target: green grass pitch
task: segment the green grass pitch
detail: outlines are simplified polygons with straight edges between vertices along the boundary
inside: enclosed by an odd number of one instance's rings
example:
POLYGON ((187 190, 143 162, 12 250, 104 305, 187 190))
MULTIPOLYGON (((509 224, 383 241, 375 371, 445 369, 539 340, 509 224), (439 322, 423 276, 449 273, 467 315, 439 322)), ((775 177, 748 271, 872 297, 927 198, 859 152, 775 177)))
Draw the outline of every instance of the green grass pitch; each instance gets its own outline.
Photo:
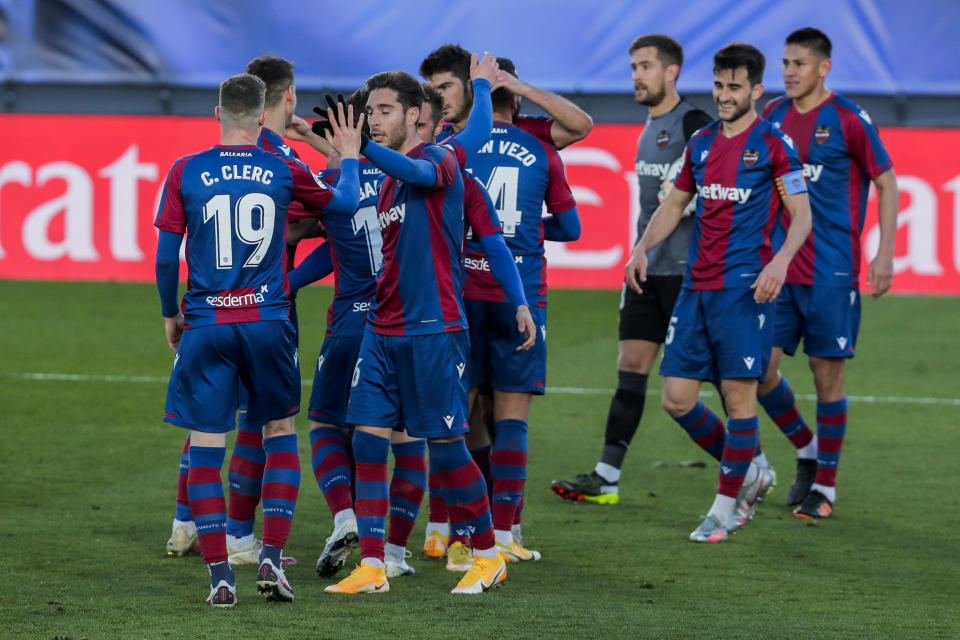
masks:
MULTIPOLYGON (((524 534, 526 544, 543 552, 541 563, 510 567, 505 587, 479 597, 454 597, 448 593, 458 578, 421 554, 425 505, 409 546, 417 575, 393 580, 390 593, 380 596, 327 596, 313 568, 332 521, 310 471, 306 416, 298 416, 303 482, 287 552, 300 560, 287 572, 298 599, 290 605, 267 603, 256 596, 254 566, 237 570, 239 606, 226 612, 203 607, 209 579, 200 558, 165 558, 183 431, 160 421, 172 354, 166 344, 153 285, 0 282, 2 353, 0 360, 0 539, 4 553, 0 565, 0 638, 455 638, 960 637, 960 554, 957 453, 960 368, 955 331, 960 299, 897 297, 865 301, 858 355, 847 370, 851 420, 839 476, 835 518, 813 523, 793 518, 782 502, 794 470, 792 447, 767 418, 761 417, 761 439, 780 479, 752 522, 721 545, 695 545, 686 539, 712 501, 718 469, 658 407, 659 379, 653 377, 646 415, 626 460, 619 506, 563 503, 549 491, 550 480, 590 471, 598 456, 615 373, 617 292, 553 291, 550 297, 548 386, 559 390, 533 401, 524 534), (661 464, 685 460, 705 460, 704 469, 661 464), (77 379, 47 379, 29 374, 77 374, 77 379)), ((317 287, 300 294, 301 360, 305 382, 311 379, 332 289, 317 287)), ((804 358, 784 359, 784 367, 809 421, 814 415, 812 380, 804 358)))

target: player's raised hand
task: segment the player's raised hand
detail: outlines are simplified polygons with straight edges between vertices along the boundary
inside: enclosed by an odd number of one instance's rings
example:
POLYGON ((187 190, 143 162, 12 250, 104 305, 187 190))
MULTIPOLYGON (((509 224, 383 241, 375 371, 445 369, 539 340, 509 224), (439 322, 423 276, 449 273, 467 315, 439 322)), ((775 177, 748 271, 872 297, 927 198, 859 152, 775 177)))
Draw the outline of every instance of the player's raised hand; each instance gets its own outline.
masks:
POLYGON ((870 264, 868 271, 868 283, 872 288, 871 294, 873 298, 878 298, 887 292, 890 288, 892 284, 893 272, 893 259, 892 255, 885 255, 881 251, 870 264))
POLYGON ((515 319, 516 317, 518 331, 525 335, 525 339, 523 343, 514 350, 518 351, 524 351, 529 349, 536 343, 536 327, 529 308, 527 305, 521 305, 517 307, 515 319))
POLYGON ((487 80, 492 86, 496 83, 499 67, 495 57, 488 52, 484 52, 482 59, 478 59, 478 54, 475 53, 471 54, 470 75, 471 80, 482 78, 487 80))
POLYGON ((364 113, 355 119, 353 105, 345 105, 341 98, 335 105, 336 111, 331 98, 327 96, 328 103, 332 105, 327 109, 328 120, 330 124, 330 131, 325 132, 325 136, 329 144, 339 153, 342 158, 348 158, 357 159, 369 139, 362 133, 362 127, 364 120, 364 113))
POLYGON ((638 245, 632 253, 630 258, 625 267, 625 277, 627 285, 637 293, 642 294, 642 288, 640 283, 646 281, 646 272, 648 263, 645 250, 638 245))
POLYGON ((184 328, 184 317, 182 313, 178 312, 176 316, 172 317, 164 317, 165 329, 166 337, 169 345, 174 352, 177 351, 184 328))
POLYGON ((499 69, 496 75, 496 79, 493 85, 493 89, 503 87, 515 94, 520 94, 522 83, 516 76, 504 70, 499 69))
POLYGON ((775 257, 763 269, 755 282, 751 285, 751 289, 755 290, 754 297, 755 301, 760 304, 774 301, 779 295, 786 277, 788 263, 783 263, 775 257))
POLYGON ((292 117, 291 124, 285 130, 284 137, 293 140, 304 141, 308 141, 308 136, 311 131, 311 125, 303 118, 294 114, 292 117))

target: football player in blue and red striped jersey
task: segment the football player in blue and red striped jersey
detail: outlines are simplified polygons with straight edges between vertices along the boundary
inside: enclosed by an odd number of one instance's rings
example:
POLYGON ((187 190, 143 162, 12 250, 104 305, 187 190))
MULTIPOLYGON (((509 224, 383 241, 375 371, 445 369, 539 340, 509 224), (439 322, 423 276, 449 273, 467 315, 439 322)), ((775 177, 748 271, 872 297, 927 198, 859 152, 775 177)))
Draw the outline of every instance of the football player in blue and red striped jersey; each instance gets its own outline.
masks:
POLYGON ((761 488, 759 468, 751 462, 758 444, 757 390, 771 348, 775 300, 786 278, 788 265, 810 232, 810 210, 801 166, 791 138, 757 115, 754 102, 762 95, 763 54, 749 44, 733 43, 714 55, 714 96, 720 119, 698 131, 687 145, 681 171, 669 195, 655 213, 626 266, 627 283, 640 293, 646 276, 647 251, 665 238, 677 225, 688 202, 698 195, 683 286, 669 325, 660 373, 665 376, 662 405, 696 442, 721 462, 718 491, 704 522, 689 537, 695 542, 719 542, 746 520, 761 488), (701 381, 720 379, 728 417, 727 425, 698 399, 701 381), (769 238, 783 205, 789 210, 792 220, 782 247, 775 254, 769 238))
MULTIPOLYGON (((526 456, 526 423, 530 394, 543 392, 545 377, 545 276, 540 222, 530 225, 530 214, 539 218, 543 192, 542 177, 522 183, 531 200, 540 188, 541 201, 527 210, 528 223, 516 238, 519 211, 515 199, 517 181, 507 179, 523 167, 521 163, 494 172, 488 165, 481 180, 494 199, 508 245, 515 257, 541 330, 541 338, 530 352, 516 352, 508 305, 503 305, 496 323, 489 311, 491 299, 503 300, 503 291, 491 280, 482 249, 475 243, 468 246, 466 296, 482 302, 468 305, 468 315, 477 314, 471 321, 471 351, 477 354, 472 364, 471 399, 480 398, 480 410, 474 410, 468 444, 476 461, 488 470, 492 487, 495 468, 501 474, 500 495, 493 498, 494 509, 498 512, 497 533, 500 549, 514 548, 505 557, 531 559, 540 555, 524 550, 514 538, 519 536, 519 519, 526 464, 491 464, 493 456, 522 462, 526 456), (498 375, 500 410, 496 409, 486 396, 490 366, 483 364, 489 354, 510 353, 509 363, 495 354, 500 372, 513 370, 520 374, 509 381, 498 375), (498 454, 496 422, 503 421, 503 433, 498 454), (495 334, 494 341, 480 335, 484 332, 495 334), (494 433, 493 453, 487 432, 494 433), (514 522, 505 523, 509 511, 514 522), (511 362, 519 358, 523 363, 511 362)), ((498 57, 501 68, 497 76, 497 92, 504 103, 501 116, 511 131, 522 137, 531 149, 541 149, 552 158, 551 164, 559 167, 560 179, 553 179, 550 185, 567 185, 556 150, 584 138, 592 128, 592 119, 569 100, 519 81, 512 61, 498 57), (544 118, 524 117, 514 105, 522 95, 530 98, 550 115, 544 118)), ((448 120, 440 137, 459 131, 470 114, 464 77, 469 54, 457 45, 444 45, 427 56, 419 71, 443 98, 443 117, 448 120)), ((567 241, 579 238, 579 221, 576 210, 549 209, 555 215, 545 223, 549 239, 567 241)), ((435 546, 431 531, 442 526, 431 516, 424 549, 435 546)), ((494 130, 497 146, 506 143, 505 154, 515 148, 494 130)), ((468 170, 476 172, 473 164, 482 154, 473 154, 467 161, 468 170)), ((547 164, 543 162, 529 174, 534 175, 547 164)), ((572 196, 566 202, 573 206, 572 196)))
POLYGON ((860 241, 870 183, 877 186, 880 236, 879 253, 870 263, 868 279, 877 298, 888 290, 892 280, 894 242, 899 195, 891 161, 867 112, 845 97, 829 90, 824 83, 831 66, 831 41, 822 31, 805 27, 787 36, 783 59, 783 73, 787 94, 766 104, 763 116, 794 139, 808 184, 814 228, 788 270, 786 287, 777 302, 777 321, 774 348, 766 379, 761 383, 758 398, 768 414, 798 450, 797 475, 787 497, 788 505, 800 505, 793 514, 804 519, 830 517, 836 497, 836 475, 847 424, 847 401, 844 386, 844 363, 853 356, 860 323, 859 273, 861 260, 860 241), (817 433, 815 437, 798 411, 790 385, 777 369, 781 352, 793 355, 802 338, 817 390, 817 433))
MULTIPOLYGON (((262 425, 247 422, 245 389, 241 387, 239 395, 240 406, 237 439, 230 459, 228 483, 230 491, 228 503, 227 546, 230 564, 258 564, 262 543, 254 537, 253 526, 260 497, 265 456, 262 445, 262 425)), ((257 145, 281 158, 298 159, 296 152, 278 133, 291 130, 297 104, 292 62, 276 56, 260 56, 247 63, 246 72, 261 79, 266 84, 265 105, 265 119, 257 145)), ((177 509, 167 549, 169 555, 180 555, 199 549, 187 495, 187 478, 189 443, 189 434, 182 450, 177 498, 177 509)), ((287 271, 292 268, 297 242, 309 231, 311 235, 323 227, 316 218, 298 218, 287 223, 287 271)), ((329 153, 331 149, 326 141, 314 135, 310 138, 300 137, 322 151, 329 153)), ((291 318, 296 329, 296 309, 291 296, 291 318)), ((294 200, 290 207, 295 211, 302 210, 302 206, 294 200)), ((295 562, 293 558, 283 557, 284 564, 295 562)))
POLYGON ((256 146, 264 120, 265 83, 254 75, 242 74, 223 82, 216 114, 222 128, 220 145, 176 160, 168 175, 155 224, 159 230, 156 272, 168 342, 176 352, 163 420, 190 430, 188 495, 203 554, 212 578, 208 605, 233 606, 236 602, 235 579, 227 561, 225 503, 220 475, 225 449, 225 433, 233 429, 240 384, 248 392, 248 422, 263 424, 265 459, 263 487, 264 539, 257 579, 258 589, 270 599, 292 601, 293 593, 281 567, 281 552, 288 535, 298 492, 300 471, 293 417, 299 409, 299 376, 295 331, 291 322, 284 242, 290 203, 297 200, 305 207, 299 215, 354 211, 357 201, 356 159, 360 144, 359 127, 337 128, 332 141, 347 163, 337 189, 320 183, 302 163, 283 159, 256 146), (188 289, 178 310, 179 249, 185 233, 190 235, 187 247, 188 289))
POLYGON ((460 296, 464 230, 463 183, 454 153, 450 149, 420 141, 416 128, 424 93, 411 75, 396 71, 373 75, 366 84, 370 91, 367 106, 372 140, 365 146, 364 155, 387 174, 382 186, 376 214, 383 238, 383 262, 354 374, 347 420, 355 425, 353 447, 357 468, 357 494, 355 503, 362 557, 360 565, 350 576, 325 590, 334 593, 386 592, 389 588, 384 569, 384 533, 387 510, 387 462, 391 430, 402 425, 412 437, 426 438, 452 502, 463 507, 474 530, 475 560, 453 591, 457 593, 481 593, 505 580, 507 569, 495 546, 484 481, 461 438, 466 429, 466 390, 463 378, 467 361, 466 321, 460 296))

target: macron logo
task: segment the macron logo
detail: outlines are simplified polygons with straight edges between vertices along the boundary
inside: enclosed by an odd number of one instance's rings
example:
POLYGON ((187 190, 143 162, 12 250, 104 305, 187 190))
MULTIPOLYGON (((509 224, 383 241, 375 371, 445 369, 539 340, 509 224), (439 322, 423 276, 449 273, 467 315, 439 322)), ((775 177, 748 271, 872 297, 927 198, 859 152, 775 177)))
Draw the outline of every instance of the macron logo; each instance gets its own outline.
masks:
POLYGON ((705 200, 714 200, 729 201, 740 204, 745 204, 748 200, 752 192, 752 188, 727 187, 719 184, 714 183, 709 185, 697 185, 698 193, 699 197, 705 200))
POLYGON ((759 329, 763 329, 765 322, 765 314, 760 314, 758 315, 759 323, 759 329))
POLYGON ((841 350, 845 349, 847 343, 847 339, 844 337, 838 337, 836 340, 841 350))
POLYGON ((318 359, 317 371, 319 372, 323 365, 325 360, 325 355, 321 354, 318 359))
POLYGON ((465 370, 465 363, 461 362, 456 365, 456 368, 458 372, 458 377, 461 379, 465 370))
POLYGON ((755 361, 755 357, 744 357, 743 360, 749 370, 752 370, 752 367, 755 361))
POLYGON ((454 416, 452 415, 446 415, 448 416, 443 416, 443 420, 446 425, 448 429, 452 429, 452 425, 454 420, 454 416))
POLYGON ((703 152, 702 150, 700 157, 700 161, 703 162, 707 159, 709 152, 709 150, 704 150, 703 152))

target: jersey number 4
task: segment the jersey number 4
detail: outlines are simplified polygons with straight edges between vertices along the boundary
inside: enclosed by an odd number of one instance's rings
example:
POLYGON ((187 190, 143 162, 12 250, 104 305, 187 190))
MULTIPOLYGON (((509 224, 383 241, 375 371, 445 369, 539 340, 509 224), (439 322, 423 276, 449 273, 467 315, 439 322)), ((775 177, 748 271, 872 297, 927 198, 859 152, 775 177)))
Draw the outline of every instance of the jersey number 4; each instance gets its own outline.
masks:
POLYGON ((519 167, 495 166, 486 184, 486 189, 496 207, 505 237, 515 237, 517 230, 517 226, 521 223, 522 213, 517 207, 519 167))
POLYGON ((215 224, 216 269, 229 269, 233 267, 233 233, 244 243, 257 246, 244 263, 242 267, 257 267, 266 255, 272 240, 275 222, 275 203, 271 197, 262 193, 248 193, 238 198, 231 216, 230 198, 228 194, 214 195, 203 207, 203 220, 204 224, 213 219, 215 224), (259 227, 254 227, 254 215, 259 213, 259 227))

